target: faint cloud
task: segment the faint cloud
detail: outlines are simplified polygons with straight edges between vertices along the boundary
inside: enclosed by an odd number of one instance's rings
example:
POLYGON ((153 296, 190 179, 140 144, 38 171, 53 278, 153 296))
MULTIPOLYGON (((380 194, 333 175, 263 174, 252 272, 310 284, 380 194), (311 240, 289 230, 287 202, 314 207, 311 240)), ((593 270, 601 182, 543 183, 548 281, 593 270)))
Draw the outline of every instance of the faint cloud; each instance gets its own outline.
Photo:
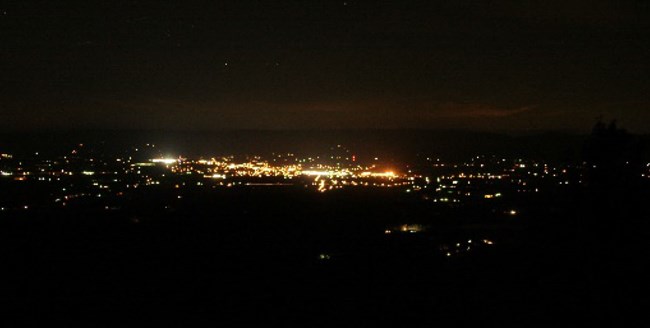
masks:
POLYGON ((532 111, 536 106, 525 106, 513 108, 500 107, 483 104, 447 102, 439 105, 436 110, 430 113, 431 116, 443 118, 502 118, 509 117, 523 113, 532 111))

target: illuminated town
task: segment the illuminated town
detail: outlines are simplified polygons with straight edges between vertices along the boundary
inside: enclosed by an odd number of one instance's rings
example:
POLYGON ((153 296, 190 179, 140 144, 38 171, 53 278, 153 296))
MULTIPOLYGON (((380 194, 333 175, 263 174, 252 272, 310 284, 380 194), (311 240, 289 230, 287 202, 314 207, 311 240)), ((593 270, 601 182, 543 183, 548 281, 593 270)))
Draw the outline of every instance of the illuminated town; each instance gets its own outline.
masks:
MULTIPOLYGON (((68 154, 54 158, 43 158, 36 153, 28 158, 16 158, 11 154, 3 153, 0 158, 1 178, 6 182, 57 185, 59 189, 48 199, 18 203, 6 199, 1 202, 1 210, 23 210, 37 207, 68 206, 83 198, 101 198, 106 209, 114 209, 113 203, 131 191, 144 188, 170 188, 178 190, 180 198, 183 189, 200 188, 267 188, 296 187, 320 193, 367 188, 385 188, 404 193, 411 193, 424 201, 454 206, 471 203, 511 199, 518 194, 538 193, 546 190, 583 184, 585 167, 577 165, 558 165, 521 159, 509 159, 492 156, 476 156, 462 163, 449 163, 436 158, 427 157, 423 165, 418 165, 416 170, 412 165, 394 166, 382 165, 375 157, 364 163, 351 154, 345 157, 339 156, 299 156, 293 153, 273 154, 267 157, 255 156, 240 158, 231 155, 200 158, 187 158, 182 156, 142 158, 141 153, 155 154, 155 145, 148 144, 132 148, 131 155, 113 158, 96 158, 82 155, 86 145, 80 144, 68 154)), ((517 208, 503 210, 510 215, 517 215, 517 208)), ((649 171, 642 176, 650 176, 649 171)))

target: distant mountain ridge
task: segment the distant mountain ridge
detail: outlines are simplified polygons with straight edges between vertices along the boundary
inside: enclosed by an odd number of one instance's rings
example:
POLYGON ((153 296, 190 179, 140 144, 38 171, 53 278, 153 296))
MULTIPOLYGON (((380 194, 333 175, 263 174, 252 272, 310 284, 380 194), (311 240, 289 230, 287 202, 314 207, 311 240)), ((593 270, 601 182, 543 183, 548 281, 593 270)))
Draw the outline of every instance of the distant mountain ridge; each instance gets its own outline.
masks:
POLYGON ((239 155, 264 155, 288 152, 300 154, 315 154, 325 152, 331 147, 343 145, 358 156, 382 156, 399 160, 422 156, 434 156, 447 160, 463 160, 475 155, 518 156, 537 159, 570 161, 578 159, 583 145, 588 136, 563 132, 546 132, 515 136, 497 133, 454 130, 429 130, 396 129, 392 130, 228 130, 195 132, 175 131, 129 130, 55 131, 28 133, 0 133, 0 150, 20 155, 37 151, 54 155, 64 153, 79 143, 100 147, 103 151, 112 152, 147 143, 154 143, 164 152, 174 155, 196 156, 239 155))

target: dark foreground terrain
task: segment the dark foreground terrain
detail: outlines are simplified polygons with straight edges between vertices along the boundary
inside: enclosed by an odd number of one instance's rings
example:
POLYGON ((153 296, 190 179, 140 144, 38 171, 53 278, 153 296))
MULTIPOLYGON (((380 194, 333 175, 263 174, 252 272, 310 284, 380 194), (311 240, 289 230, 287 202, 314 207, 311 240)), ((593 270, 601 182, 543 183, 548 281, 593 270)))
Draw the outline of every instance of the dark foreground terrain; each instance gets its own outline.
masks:
POLYGON ((388 192, 335 192, 324 194, 290 189, 286 190, 243 188, 234 190, 184 194, 184 200, 166 208, 160 206, 161 194, 141 194, 118 210, 102 210, 80 206, 75 209, 14 211, 1 213, 0 241, 2 320, 10 326, 41 324, 135 326, 149 325, 196 326, 294 326, 298 327, 445 326, 625 326, 635 321, 648 303, 645 269, 648 259, 647 191, 639 190, 576 190, 539 196, 522 205, 522 214, 513 219, 490 214, 485 208, 449 209, 427 206, 388 192))

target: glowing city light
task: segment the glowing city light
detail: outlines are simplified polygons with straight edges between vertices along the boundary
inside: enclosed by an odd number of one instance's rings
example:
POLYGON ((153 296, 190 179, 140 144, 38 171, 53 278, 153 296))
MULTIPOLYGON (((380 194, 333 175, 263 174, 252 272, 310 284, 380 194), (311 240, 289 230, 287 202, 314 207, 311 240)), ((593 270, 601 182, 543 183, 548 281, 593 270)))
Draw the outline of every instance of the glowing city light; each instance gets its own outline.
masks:
POLYGON ((151 162, 156 163, 160 163, 170 165, 168 164, 173 164, 179 161, 177 159, 169 158, 160 158, 158 159, 151 159, 151 162))

